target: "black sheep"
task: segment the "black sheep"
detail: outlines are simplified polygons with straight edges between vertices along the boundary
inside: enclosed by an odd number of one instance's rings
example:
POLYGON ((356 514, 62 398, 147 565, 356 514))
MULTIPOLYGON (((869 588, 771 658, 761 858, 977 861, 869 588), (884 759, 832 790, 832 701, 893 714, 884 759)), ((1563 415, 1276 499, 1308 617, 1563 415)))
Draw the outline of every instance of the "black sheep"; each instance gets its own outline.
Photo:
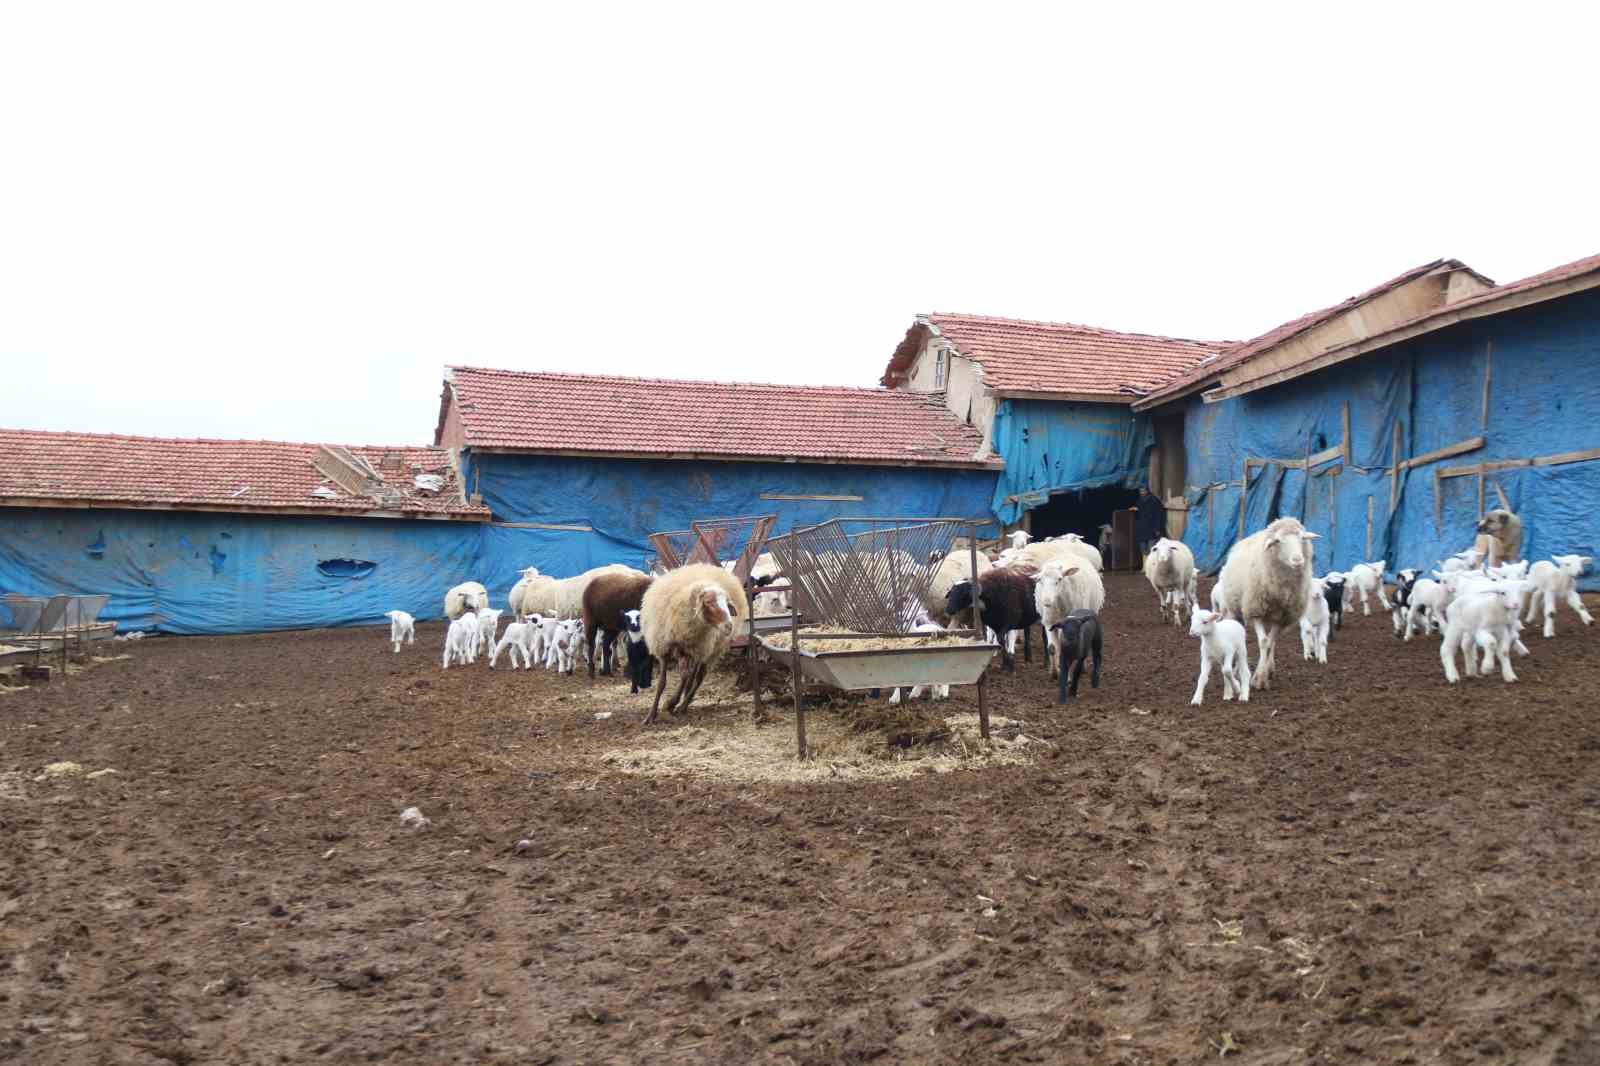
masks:
POLYGON ((1331 631, 1342 627, 1344 585, 1345 581, 1343 574, 1335 572, 1328 575, 1324 578, 1324 597, 1328 608, 1331 631))
POLYGON ((1058 702, 1065 703, 1070 695, 1075 696, 1085 662, 1092 656, 1093 662, 1091 686, 1098 689, 1101 674, 1103 639, 1102 631, 1096 612, 1086 609, 1079 609, 1072 612, 1053 627, 1058 633, 1058 646, 1062 658, 1060 673, 1058 702), (1070 687, 1068 677, 1070 667, 1071 676, 1070 687))
MULTIPOLYGON (((1014 672, 1015 662, 1006 645, 1006 634, 1018 629, 1023 631, 1025 661, 1031 661, 1031 653, 1029 628, 1040 621, 1034 598, 1033 580, 1025 573, 1005 568, 996 568, 982 574, 977 578, 979 614, 984 626, 996 633, 1000 643, 1004 669, 1014 672)), ((969 616, 973 601, 973 581, 967 580, 954 584, 947 595, 946 610, 955 625, 963 624, 969 616)))
POLYGON ((654 659, 645 642, 641 629, 639 611, 630 610, 623 613, 623 634, 627 641, 627 669, 630 680, 630 694, 647 691, 652 687, 654 659))

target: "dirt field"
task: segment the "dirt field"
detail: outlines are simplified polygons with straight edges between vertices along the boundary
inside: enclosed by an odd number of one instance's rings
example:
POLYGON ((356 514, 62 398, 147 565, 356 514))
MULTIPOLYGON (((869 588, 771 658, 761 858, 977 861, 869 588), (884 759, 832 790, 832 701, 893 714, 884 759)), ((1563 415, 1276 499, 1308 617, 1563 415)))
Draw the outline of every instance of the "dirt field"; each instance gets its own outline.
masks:
MULTIPOLYGON (((1221 702, 1217 676, 1203 708, 1189 708, 1198 644, 1157 620, 1152 592, 1133 577, 1110 578, 1104 686, 1058 708, 1040 660, 992 683, 993 708, 1037 742, 1013 765, 780 783, 621 771, 614 752, 656 745, 683 722, 641 731, 643 700, 608 682, 439 667, 440 626, 419 626, 419 644, 394 657, 379 628, 238 638, 149 640, 63 684, 0 696, 0 1060, 22 1063, 1063 1062, 1598 1062, 1600 1043, 1600 638, 1563 610, 1554 641, 1530 632, 1517 686, 1483 679, 1445 686, 1432 639, 1401 646, 1382 617, 1350 617, 1325 668, 1300 662, 1297 635, 1281 656, 1280 685, 1244 706, 1221 702), (114 774, 33 780, 60 759, 114 774), (399 813, 414 804, 433 824, 408 830, 399 813)), ((768 726, 734 725, 748 703, 714 678, 690 723, 705 745, 793 736, 787 708, 768 726)), ((950 711, 972 711, 972 690, 956 690, 950 711)))

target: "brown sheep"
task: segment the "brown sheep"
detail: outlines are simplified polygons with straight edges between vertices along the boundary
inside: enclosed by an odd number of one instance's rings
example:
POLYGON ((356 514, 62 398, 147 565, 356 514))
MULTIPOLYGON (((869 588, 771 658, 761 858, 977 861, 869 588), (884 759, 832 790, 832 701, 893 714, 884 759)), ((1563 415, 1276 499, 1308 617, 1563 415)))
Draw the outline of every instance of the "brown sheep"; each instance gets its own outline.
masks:
POLYGON ((601 673, 611 677, 613 670, 613 650, 616 637, 627 627, 624 612, 639 609, 646 591, 655 579, 648 576, 613 572, 598 574, 589 581, 583 592, 581 606, 585 645, 589 661, 589 674, 592 679, 596 673, 596 636, 601 636, 603 661, 601 673))

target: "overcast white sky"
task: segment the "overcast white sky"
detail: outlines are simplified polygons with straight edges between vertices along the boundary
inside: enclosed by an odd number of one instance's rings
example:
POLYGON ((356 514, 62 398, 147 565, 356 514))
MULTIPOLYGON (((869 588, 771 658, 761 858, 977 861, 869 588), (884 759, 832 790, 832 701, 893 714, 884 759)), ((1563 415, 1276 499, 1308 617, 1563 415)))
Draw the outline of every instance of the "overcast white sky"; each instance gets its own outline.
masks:
POLYGON ((915 312, 941 310, 1041 318, 1208 339, 1243 338, 1437 257, 1456 256, 1503 282, 1599 251, 1593 6, 1277 4, 1222 13, 1212 5, 674 4, 9 3, 0 21, 0 426, 391 444, 431 440, 444 364, 727 379, 872 385, 915 312))

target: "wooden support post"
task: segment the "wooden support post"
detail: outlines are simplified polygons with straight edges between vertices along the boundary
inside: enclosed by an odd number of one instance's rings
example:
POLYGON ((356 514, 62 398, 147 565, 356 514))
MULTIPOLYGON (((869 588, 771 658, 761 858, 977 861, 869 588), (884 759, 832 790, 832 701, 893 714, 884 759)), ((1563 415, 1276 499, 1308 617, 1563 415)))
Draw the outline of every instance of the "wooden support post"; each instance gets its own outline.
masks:
POLYGON ((1486 357, 1483 382, 1482 403, 1482 432, 1486 434, 1488 425, 1491 390, 1492 362, 1492 340, 1486 343, 1486 357))
POLYGON ((1402 447, 1403 425, 1398 419, 1394 425, 1392 458, 1394 464, 1391 470, 1391 493, 1390 510, 1392 515, 1397 508, 1399 496, 1399 478, 1402 468, 1402 461, 1400 453, 1402 447))
MULTIPOLYGON (((969 526, 969 576, 973 583, 972 623, 978 640, 983 641, 986 637, 979 607, 979 597, 976 593, 978 572, 976 562, 977 525, 969 526)), ((977 682, 978 713, 981 738, 988 739, 990 735, 990 724, 986 700, 986 679, 988 668, 987 663, 977 682)), ((1048 636, 1047 634, 1046 654, 1048 659, 1048 636)))
POLYGON ((1337 469, 1328 476, 1329 492, 1330 540, 1328 561, 1330 565, 1337 556, 1338 536, 1337 514, 1338 510, 1338 498, 1337 479, 1340 471, 1337 469))
POLYGON ((1207 492, 1207 542, 1208 548, 1214 546, 1214 507, 1217 488, 1213 485, 1207 492))
POLYGON ((1435 516, 1436 534, 1442 525, 1442 480, 1439 474, 1440 468, 1435 467, 1433 474, 1433 479, 1435 502, 1435 516))
POLYGON ((1369 493, 1367 501, 1366 548, 1363 561, 1370 560, 1372 555, 1374 523, 1374 498, 1369 493))
POLYGON ((797 758, 803 760, 807 758, 807 743, 802 695, 802 671, 801 667, 799 626, 798 622, 800 601, 797 586, 791 593, 791 640, 790 644, 793 697, 795 716, 797 748, 797 758))
POLYGON ((1245 524, 1251 460, 1245 458, 1241 486, 1240 511, 1237 538, 1243 538, 1246 534, 1245 524))
POLYGON ((1352 459, 1351 424, 1350 404, 1346 402, 1342 405, 1343 459, 1346 466, 1351 465, 1352 459))
POLYGON ((1477 470, 1478 486, 1478 516, 1481 520, 1486 511, 1485 504, 1485 468, 1486 464, 1480 463, 1477 470))

